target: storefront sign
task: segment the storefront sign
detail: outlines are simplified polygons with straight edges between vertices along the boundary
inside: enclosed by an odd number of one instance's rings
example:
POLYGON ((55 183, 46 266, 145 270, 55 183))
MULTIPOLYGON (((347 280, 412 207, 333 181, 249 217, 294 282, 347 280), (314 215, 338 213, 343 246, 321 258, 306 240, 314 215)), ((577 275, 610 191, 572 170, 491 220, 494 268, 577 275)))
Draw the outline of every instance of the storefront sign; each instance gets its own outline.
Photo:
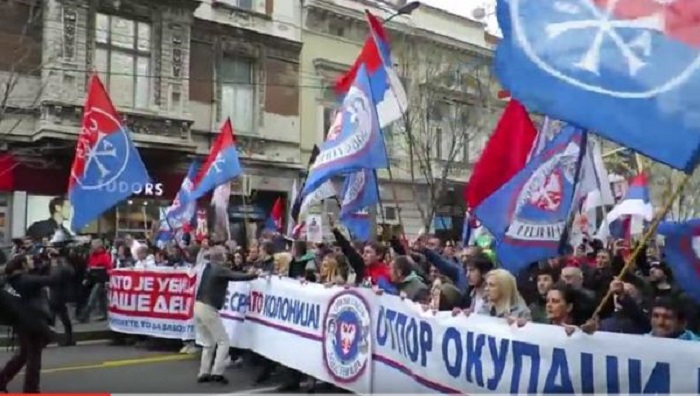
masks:
POLYGON ((137 195, 154 196, 158 197, 162 196, 164 192, 164 188, 162 183, 134 183, 130 184, 125 182, 119 182, 117 183, 112 183, 106 186, 105 190, 109 192, 117 192, 124 193, 130 190, 133 194, 137 195))

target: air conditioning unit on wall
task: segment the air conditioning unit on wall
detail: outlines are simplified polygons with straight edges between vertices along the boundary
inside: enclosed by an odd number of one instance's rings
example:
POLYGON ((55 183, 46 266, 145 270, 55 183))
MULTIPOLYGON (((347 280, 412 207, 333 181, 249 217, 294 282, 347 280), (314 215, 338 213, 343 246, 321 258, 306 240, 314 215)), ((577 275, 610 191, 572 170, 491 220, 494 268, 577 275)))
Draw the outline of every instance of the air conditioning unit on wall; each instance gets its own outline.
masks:
POLYGON ((250 196, 251 194, 252 186, 251 179, 250 175, 242 175, 236 179, 231 182, 231 194, 239 196, 250 196))
POLYGON ((383 213, 383 217, 377 218, 378 221, 388 225, 399 225, 399 212, 400 208, 396 206, 382 206, 383 213))

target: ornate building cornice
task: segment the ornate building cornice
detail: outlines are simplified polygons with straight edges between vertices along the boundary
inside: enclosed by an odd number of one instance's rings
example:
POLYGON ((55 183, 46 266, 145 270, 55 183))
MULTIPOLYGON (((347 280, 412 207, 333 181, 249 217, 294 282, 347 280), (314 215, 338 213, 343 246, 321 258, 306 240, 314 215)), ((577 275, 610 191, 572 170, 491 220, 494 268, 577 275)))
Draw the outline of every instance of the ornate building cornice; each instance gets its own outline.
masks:
MULTIPOLYGON (((493 56, 493 52, 490 48, 485 48, 422 28, 412 26, 406 23, 395 22, 391 21, 386 26, 392 36, 396 37, 397 41, 403 39, 412 41, 418 39, 422 41, 428 42, 433 45, 437 44, 451 51, 455 51, 474 56, 483 56, 489 58, 493 56)), ((331 18, 338 19, 338 22, 362 27, 360 29, 366 29, 364 9, 360 7, 353 9, 342 7, 337 4, 324 0, 310 0, 303 5, 310 15, 314 15, 323 18, 331 18)), ((364 39, 365 33, 356 37, 351 37, 350 40, 355 41, 361 44, 364 39)), ((322 33, 329 34, 334 34, 326 29, 321 28, 322 33)), ((306 26, 312 29, 314 26, 306 26)))

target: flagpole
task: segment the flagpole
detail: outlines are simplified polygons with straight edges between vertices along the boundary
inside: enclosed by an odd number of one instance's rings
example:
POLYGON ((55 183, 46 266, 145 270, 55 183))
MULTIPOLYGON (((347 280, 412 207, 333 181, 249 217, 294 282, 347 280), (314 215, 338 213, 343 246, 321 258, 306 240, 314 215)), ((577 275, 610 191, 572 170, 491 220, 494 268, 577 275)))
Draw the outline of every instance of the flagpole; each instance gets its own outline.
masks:
POLYGON ((579 143, 579 150, 574 178, 575 185, 572 194, 572 209, 565 224, 563 232, 565 233, 565 237, 561 238, 559 250, 562 255, 566 243, 570 241, 571 233, 576 214, 577 211, 573 205, 578 205, 579 209, 582 201, 576 202, 575 201, 579 193, 579 184, 583 166, 583 162, 587 155, 589 147, 588 142, 589 134, 587 131, 583 131, 581 135, 581 139, 579 143))
POLYGON ((637 172, 641 174, 642 173, 644 172, 644 165, 642 156, 639 154, 635 154, 635 159, 637 167, 637 172))
MULTIPOLYGON (((661 211, 657 213, 646 233, 644 234, 636 247, 628 258, 625 264, 616 278, 619 280, 623 278, 625 274, 629 271, 643 249, 645 249, 645 245, 652 239, 660 223, 665 217, 671 208, 676 199, 678 198, 690 180, 692 175, 691 173, 686 173, 683 178, 680 184, 676 187, 674 192, 664 205, 661 211)), ((594 319, 599 317, 601 311, 611 298, 613 293, 612 289, 610 288, 594 312, 591 319, 594 319)))
MULTIPOLYGON (((405 229, 401 213, 398 206, 398 196, 389 159, 389 156, 385 140, 382 138, 382 142, 387 160, 387 171, 394 201, 397 206, 396 209, 398 222, 401 229, 401 234, 404 240, 405 238, 405 229)), ((389 84, 389 89, 396 102, 403 117, 406 111, 402 106, 391 84, 389 84)), ((408 4, 401 9, 407 11, 403 13, 411 13, 420 6, 420 2, 413 2, 408 4)), ((375 35, 372 31, 371 24, 370 25, 370 35, 377 48, 380 48, 375 35)), ((377 51, 382 62, 385 66, 387 63, 381 51, 377 51)), ((396 14, 384 20, 383 23, 387 22, 394 17, 402 14, 401 12, 397 12, 396 14)), ((370 14, 367 9, 365 12, 368 19, 370 14)), ((383 138, 384 138, 383 131, 379 130, 383 138)), ((377 177, 377 185, 379 184, 379 180, 377 177)))
MULTIPOLYGON (((382 224, 386 225, 386 220, 385 218, 383 202, 381 197, 381 193, 379 187, 379 180, 378 175, 376 169, 373 169, 374 176, 375 182, 375 186, 379 205, 382 224)), ((370 235, 376 235, 378 241, 377 228, 377 224, 376 207, 375 205, 374 214, 374 221, 370 224, 375 228, 371 231, 370 235)))
POLYGON ((243 189, 241 197, 242 197, 243 209, 243 216, 245 232, 244 235, 245 239, 244 244, 245 242, 246 249, 248 247, 250 242, 249 239, 250 239, 248 235, 249 229, 249 223, 247 207, 248 205, 246 197, 246 193, 245 189, 243 189))

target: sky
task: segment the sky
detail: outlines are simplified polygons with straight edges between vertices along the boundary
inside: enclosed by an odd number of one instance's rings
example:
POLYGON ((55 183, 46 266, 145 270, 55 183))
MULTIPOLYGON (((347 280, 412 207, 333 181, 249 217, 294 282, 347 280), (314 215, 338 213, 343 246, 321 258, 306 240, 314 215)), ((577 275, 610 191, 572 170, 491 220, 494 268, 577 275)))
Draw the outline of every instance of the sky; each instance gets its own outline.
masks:
POLYGON ((453 13, 470 18, 472 18, 472 12, 474 8, 481 6, 482 0, 423 0, 422 2, 438 8, 441 8, 453 13))
MULTIPOLYGON (((472 19, 474 19, 473 12, 476 8, 484 7, 485 9, 493 11, 495 4, 495 0, 422 0, 423 3, 446 10, 452 13, 472 19)), ((495 20, 495 16, 491 15, 487 17, 488 28, 490 32, 498 32, 497 25, 495 20)))

